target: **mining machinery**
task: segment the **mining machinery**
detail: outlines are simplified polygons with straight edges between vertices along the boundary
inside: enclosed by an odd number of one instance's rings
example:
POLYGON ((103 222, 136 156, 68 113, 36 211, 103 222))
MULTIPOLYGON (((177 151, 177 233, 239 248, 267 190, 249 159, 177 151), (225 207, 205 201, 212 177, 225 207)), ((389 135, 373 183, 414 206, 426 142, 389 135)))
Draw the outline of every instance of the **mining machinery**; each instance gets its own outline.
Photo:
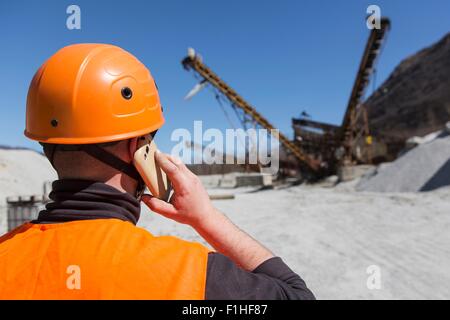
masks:
MULTIPOLYGON (((227 84, 207 66, 203 62, 201 57, 195 53, 194 49, 188 49, 188 56, 183 59, 182 62, 183 67, 187 70, 193 70, 201 79, 199 87, 207 83, 211 84, 215 88, 224 96, 225 96, 233 107, 243 111, 245 116, 250 117, 251 121, 263 128, 268 130, 269 134, 275 128, 269 121, 227 84)), ((284 148, 296 158, 303 169, 309 172, 317 173, 320 169, 320 162, 312 158, 302 151, 300 147, 286 137, 285 135, 278 131, 278 133, 273 136, 279 140, 279 141, 284 148)))
POLYGON ((382 17, 380 23, 380 28, 371 30, 359 67, 342 123, 338 126, 312 120, 304 117, 292 119, 295 136, 295 140, 302 148, 308 154, 315 158, 320 158, 324 167, 328 168, 330 174, 335 172, 339 166, 355 164, 355 162, 366 163, 371 163, 372 159, 371 154, 372 139, 368 122, 367 110, 363 102, 364 95, 371 78, 375 71, 375 65, 386 40, 387 34, 390 28, 390 22, 388 18, 382 17), (357 156, 362 145, 366 157, 357 156))
POLYGON ((382 17, 380 23, 380 29, 373 28, 371 32, 358 70, 356 78, 350 97, 340 130, 338 139, 341 141, 344 148, 344 156, 343 158, 344 164, 350 164, 354 162, 354 146, 361 136, 365 136, 367 144, 371 145, 371 139, 368 127, 367 111, 362 102, 366 89, 370 81, 370 77, 373 73, 375 69, 375 65, 381 51, 382 46, 386 39, 387 32, 390 28, 390 22, 388 18, 382 17))
MULTIPOLYGON (((288 153, 294 156, 302 172, 307 172, 307 176, 316 178, 335 173, 339 165, 346 165, 354 163, 356 143, 363 138, 367 147, 372 143, 368 125, 367 112, 362 101, 371 76, 374 72, 376 62, 390 26, 389 18, 381 18, 380 28, 371 30, 356 77, 344 117, 341 126, 316 121, 306 118, 292 119, 295 137, 293 142, 280 132, 275 136, 288 153)), ((208 84, 212 85, 221 95, 225 97, 233 108, 244 112, 241 120, 244 125, 248 121, 268 130, 275 129, 272 124, 207 66, 203 62, 201 56, 195 53, 194 49, 189 49, 188 54, 182 61, 183 67, 187 70, 192 70, 200 81, 188 95, 189 98, 208 84)), ((370 153, 367 161, 370 162, 370 153)))

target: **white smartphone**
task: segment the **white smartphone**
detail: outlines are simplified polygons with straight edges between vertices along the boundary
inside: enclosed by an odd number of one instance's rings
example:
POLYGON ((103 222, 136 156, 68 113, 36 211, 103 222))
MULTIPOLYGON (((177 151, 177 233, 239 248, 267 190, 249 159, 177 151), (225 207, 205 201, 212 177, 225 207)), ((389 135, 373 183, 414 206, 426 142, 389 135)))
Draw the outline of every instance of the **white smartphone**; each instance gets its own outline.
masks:
POLYGON ((138 143, 137 150, 134 155, 134 165, 141 176, 152 195, 157 198, 165 201, 169 201, 170 193, 172 189, 171 184, 165 173, 155 161, 155 153, 157 149, 156 143, 153 140, 152 136, 150 134, 143 137, 139 138, 138 143))

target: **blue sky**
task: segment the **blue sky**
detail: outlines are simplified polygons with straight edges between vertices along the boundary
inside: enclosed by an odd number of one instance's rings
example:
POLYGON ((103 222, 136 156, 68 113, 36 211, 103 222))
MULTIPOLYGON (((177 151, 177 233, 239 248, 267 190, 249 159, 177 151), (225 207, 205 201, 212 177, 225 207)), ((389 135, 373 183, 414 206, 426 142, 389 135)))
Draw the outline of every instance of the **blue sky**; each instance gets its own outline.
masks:
POLYGON ((416 1, 368 1, 362 0, 328 1, 321 0, 309 1, 237 1, 175 0, 155 1, 0 1, 0 24, 2 48, 0 52, 0 144, 39 148, 36 143, 28 140, 23 136, 26 96, 29 83, 35 71, 49 56, 65 45, 82 42, 100 42, 118 45, 134 54, 149 67, 158 84, 167 122, 158 135, 158 145, 167 152, 173 144, 169 141, 171 132, 176 128, 193 129, 193 120, 203 120, 203 127, 226 129, 230 127, 210 90, 205 90, 186 103, 182 98, 195 84, 194 76, 182 69, 180 62, 189 46, 195 48, 204 57, 204 62, 288 136, 292 136, 291 119, 305 109, 317 120, 337 124, 341 122, 369 31, 365 25, 366 8, 371 4, 379 5, 383 14, 392 20, 392 29, 378 65, 377 86, 381 83, 402 59, 437 41, 450 30, 450 0, 416 1), (74 3, 81 7, 82 30, 68 30, 66 26, 66 7, 74 3))

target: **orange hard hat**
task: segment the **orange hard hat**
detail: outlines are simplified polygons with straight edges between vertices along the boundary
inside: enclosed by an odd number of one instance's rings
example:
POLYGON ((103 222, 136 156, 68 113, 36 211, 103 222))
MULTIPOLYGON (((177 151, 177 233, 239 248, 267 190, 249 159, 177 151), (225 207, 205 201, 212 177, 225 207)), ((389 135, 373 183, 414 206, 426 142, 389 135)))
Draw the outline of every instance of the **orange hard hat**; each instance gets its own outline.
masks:
POLYGON ((26 124, 25 135, 31 139, 50 144, 91 144, 109 142, 141 136, 157 130, 163 125, 164 121, 157 88, 149 70, 136 58, 126 51, 116 46, 104 44, 75 44, 63 48, 47 60, 36 73, 30 85, 27 101, 26 124))

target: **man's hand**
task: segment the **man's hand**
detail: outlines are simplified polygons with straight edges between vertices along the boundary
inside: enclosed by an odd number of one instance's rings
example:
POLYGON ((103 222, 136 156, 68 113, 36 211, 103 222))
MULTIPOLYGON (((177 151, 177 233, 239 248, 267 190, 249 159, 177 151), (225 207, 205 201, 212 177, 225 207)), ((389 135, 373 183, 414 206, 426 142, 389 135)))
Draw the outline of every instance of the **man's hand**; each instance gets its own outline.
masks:
POLYGON ((174 193, 169 203, 146 194, 142 198, 143 202, 153 211, 178 222, 192 226, 205 240, 219 252, 227 256, 244 269, 252 272, 255 268, 268 259, 274 257, 271 252, 236 226, 224 215, 214 208, 209 198, 208 194, 202 185, 198 177, 193 174, 180 160, 164 154, 158 151, 155 155, 156 161, 161 168, 168 176, 173 186, 174 193))
POLYGON ((214 215, 216 211, 213 206, 206 191, 197 176, 191 172, 181 160, 162 153, 158 150, 155 154, 155 158, 158 164, 167 175, 173 186, 174 192, 169 203, 148 195, 143 195, 142 200, 151 210, 177 222, 190 225, 195 229, 214 215))

